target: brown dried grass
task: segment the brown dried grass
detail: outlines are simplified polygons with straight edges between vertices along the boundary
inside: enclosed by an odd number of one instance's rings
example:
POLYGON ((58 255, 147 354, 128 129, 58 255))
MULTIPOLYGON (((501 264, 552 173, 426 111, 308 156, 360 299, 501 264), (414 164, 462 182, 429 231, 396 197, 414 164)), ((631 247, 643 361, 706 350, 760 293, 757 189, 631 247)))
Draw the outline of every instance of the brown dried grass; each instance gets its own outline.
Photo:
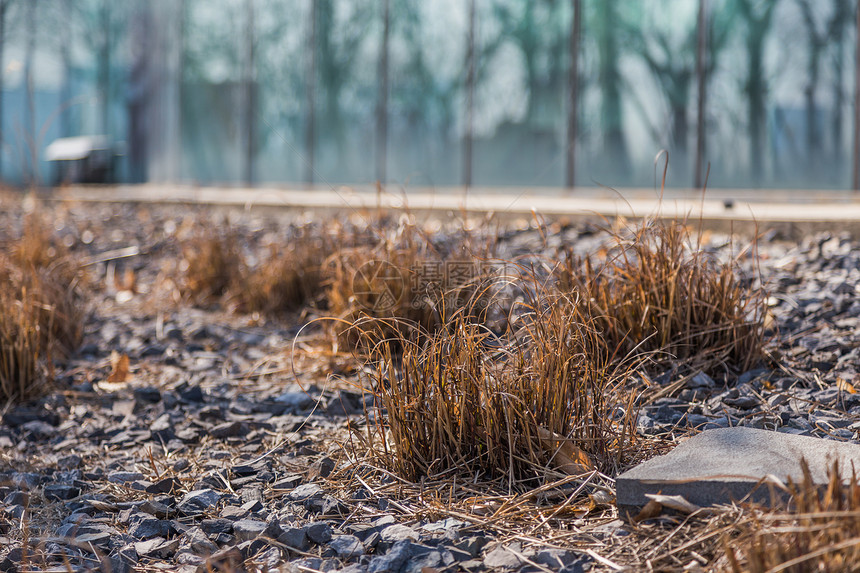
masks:
POLYGON ((239 313, 259 313, 268 316, 279 316, 306 306, 321 303, 322 266, 330 250, 326 236, 317 229, 300 229, 296 230, 286 244, 268 245, 266 256, 256 264, 249 264, 250 257, 245 256, 237 233, 231 230, 221 232, 214 230, 200 231, 184 242, 182 249, 184 260, 183 292, 196 304, 205 305, 221 303, 239 313))
POLYGON ((189 297, 197 304, 205 305, 214 302, 226 293, 233 282, 244 273, 244 263, 237 235, 232 230, 222 231, 211 228, 198 231, 183 243, 182 248, 184 275, 182 290, 184 295, 189 297))
POLYGON ((43 391, 46 381, 46 361, 43 352, 43 335, 36 310, 39 306, 33 295, 25 290, 17 294, 8 286, 0 289, 0 304, 3 309, 0 313, 0 400, 20 401, 39 394, 43 391))
POLYGON ((753 511, 734 536, 724 536, 722 545, 725 555, 718 563, 720 571, 736 573, 758 573, 773 572, 804 573, 821 572, 834 573, 860 570, 860 483, 853 468, 849 482, 845 485, 837 462, 830 468, 828 485, 823 488, 815 484, 806 461, 801 459, 803 478, 799 483, 789 482, 785 492, 792 496, 788 508, 766 511, 753 511))
POLYGON ((228 296, 235 306, 237 311, 247 313, 256 312, 268 315, 280 315, 319 301, 322 281, 322 262, 326 257, 327 249, 319 244, 308 243, 299 245, 293 244, 285 251, 274 245, 270 246, 268 257, 255 268, 247 272, 246 276, 234 281, 230 287, 228 296))
POLYGON ((409 215, 403 215, 395 226, 390 225, 390 219, 378 219, 371 223, 375 238, 370 244, 361 244, 335 252, 326 262, 325 294, 335 340, 340 345, 353 350, 365 350, 383 340, 399 349, 405 342, 416 341, 444 327, 451 317, 468 309, 473 320, 479 322, 483 320, 491 296, 486 273, 495 245, 493 239, 482 239, 466 232, 437 241, 424 232, 409 215))
POLYGON ((367 440, 380 461, 408 480, 449 473, 475 480, 500 479, 509 490, 531 487, 542 481, 567 474, 583 474, 593 470, 615 471, 633 440, 631 410, 621 387, 630 370, 617 362, 574 300, 538 291, 541 295, 530 299, 519 316, 521 327, 503 339, 469 318, 469 306, 453 314, 444 325, 420 342, 401 338, 402 356, 394 353, 390 344, 377 344, 371 353, 372 383, 378 404, 388 414, 385 423, 368 424, 367 440))
POLYGON ((561 288, 580 293, 586 315, 593 318, 595 325, 610 345, 620 347, 624 353, 647 352, 659 366, 683 365, 713 373, 720 370, 746 371, 762 360, 766 298, 763 292, 751 290, 741 281, 737 261, 723 262, 703 249, 685 222, 650 220, 633 229, 612 232, 611 246, 606 252, 579 259, 567 251, 559 274, 561 288))
POLYGON ((0 400, 23 400, 39 394, 45 389, 54 360, 67 359, 80 344, 83 334, 83 325, 86 312, 83 272, 78 262, 54 240, 52 235, 34 212, 26 218, 22 236, 12 241, 5 247, 10 256, 0 258, 0 386, 0 400))

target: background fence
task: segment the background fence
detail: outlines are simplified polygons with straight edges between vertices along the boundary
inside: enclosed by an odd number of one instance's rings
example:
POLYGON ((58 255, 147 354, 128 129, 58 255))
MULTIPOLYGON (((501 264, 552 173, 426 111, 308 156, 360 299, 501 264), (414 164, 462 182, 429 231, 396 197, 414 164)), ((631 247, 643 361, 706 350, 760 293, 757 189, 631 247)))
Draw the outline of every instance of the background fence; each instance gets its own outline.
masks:
POLYGON ((124 152, 119 175, 123 180, 234 183, 401 184, 406 186, 489 185, 542 186, 587 185, 650 186, 654 179, 654 159, 660 148, 670 151, 669 185, 688 188, 700 182, 709 162, 711 187, 851 188, 853 181, 857 53, 857 0, 0 0, 0 179, 13 183, 50 182, 51 174, 42 149, 55 137, 106 133, 124 152))

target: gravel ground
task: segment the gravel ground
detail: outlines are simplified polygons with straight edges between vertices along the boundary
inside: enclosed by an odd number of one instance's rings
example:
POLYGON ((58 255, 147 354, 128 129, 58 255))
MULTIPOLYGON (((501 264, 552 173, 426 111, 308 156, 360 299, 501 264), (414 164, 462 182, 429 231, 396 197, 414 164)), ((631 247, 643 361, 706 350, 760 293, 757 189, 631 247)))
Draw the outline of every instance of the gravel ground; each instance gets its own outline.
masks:
MULTIPOLYGON (((211 212, 193 208, 50 204, 44 208, 62 242, 89 261, 96 289, 83 347, 58 373, 58 390, 40 400, 3 409, 0 427, 0 571, 35 569, 185 571, 260 569, 294 571, 406 572, 506 570, 575 572, 607 568, 598 557, 607 538, 629 533, 608 504, 563 537, 542 530, 526 535, 487 524, 478 503, 473 508, 478 520, 420 498, 424 491, 357 462, 347 431, 362 417, 364 397, 348 384, 331 382, 331 373, 349 380, 357 366, 349 356, 332 354, 317 324, 301 330, 313 315, 296 314, 279 321, 190 306, 176 301, 175 279, 180 258, 175 238, 196 224, 230 219, 252 247, 279 240, 287 224, 308 218, 296 213, 211 212), (130 374, 124 381, 108 381, 118 355, 129 357, 130 374), (130 246, 141 254, 99 262, 106 255, 127 254, 130 246)), ((728 380, 667 372, 656 380, 663 392, 643 407, 637 425, 642 436, 672 440, 697 430, 738 425, 852 441, 860 428, 860 395, 852 391, 858 377, 860 245, 846 236, 819 235, 792 242, 770 232, 759 240, 760 278, 755 278, 752 256, 743 262, 751 276, 768 286, 775 337, 769 348, 770 364, 728 380)), ((586 226, 551 225, 545 254, 566 243, 588 251, 603 239, 586 226)), ((539 232, 524 226, 501 234, 504 252, 511 256, 543 249, 539 232)), ((0 214, 0 232, 12 237, 20 231, 21 217, 17 205, 0 214)), ((744 241, 711 234, 706 247, 727 255, 744 241)))

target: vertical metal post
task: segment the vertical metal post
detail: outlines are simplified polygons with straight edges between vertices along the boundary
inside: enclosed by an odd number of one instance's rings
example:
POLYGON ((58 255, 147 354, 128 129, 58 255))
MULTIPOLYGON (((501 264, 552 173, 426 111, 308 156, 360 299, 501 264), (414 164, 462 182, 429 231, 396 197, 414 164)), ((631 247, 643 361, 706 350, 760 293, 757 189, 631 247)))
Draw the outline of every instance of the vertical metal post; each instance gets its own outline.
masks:
POLYGON ((707 33, 706 0, 699 0, 698 9, 696 64, 697 90, 697 116, 696 147, 693 185, 696 190, 704 185, 703 177, 705 156, 705 128, 706 84, 707 33))
POLYGON ((463 185, 467 188, 471 187, 472 183, 473 123, 475 71, 475 18, 476 0, 469 0, 467 52, 467 60, 466 65, 467 69, 466 86, 467 91, 466 112, 466 121, 463 148, 463 185))
POLYGON ((309 0, 310 6, 309 13, 309 27, 306 48, 307 57, 306 84, 307 108, 306 113, 305 136, 305 181, 309 184, 313 184, 315 169, 314 165, 316 140, 315 125, 315 113, 316 49, 317 5, 316 0, 309 0))
POLYGON ((576 141, 578 130, 579 70, 579 50, 581 34, 581 0, 572 0, 573 12, 570 31, 569 50, 570 63, 568 83, 568 122, 566 138, 566 170, 565 181, 567 189, 573 189, 575 185, 576 141))
POLYGON ((379 74, 380 82, 377 109, 377 124, 376 177, 380 185, 386 182, 388 123, 389 62, 390 0, 383 0, 383 8, 382 21, 383 19, 381 50, 379 62, 379 74))
POLYGON ((856 7, 855 46, 855 83, 854 106, 854 138, 853 165, 852 188, 856 191, 860 190, 860 0, 858 0, 856 7))

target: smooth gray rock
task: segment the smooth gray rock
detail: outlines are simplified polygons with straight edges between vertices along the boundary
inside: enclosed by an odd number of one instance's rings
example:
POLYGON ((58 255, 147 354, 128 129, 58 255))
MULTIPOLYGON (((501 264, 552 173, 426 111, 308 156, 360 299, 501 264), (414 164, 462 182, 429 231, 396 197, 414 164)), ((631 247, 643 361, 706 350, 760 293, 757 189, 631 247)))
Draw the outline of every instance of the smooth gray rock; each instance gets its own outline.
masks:
POLYGON ((805 458, 810 468, 813 479, 817 484, 827 484, 827 469, 838 459, 844 478, 850 476, 851 464, 860 471, 860 445, 743 427, 708 430, 683 442, 668 454, 651 459, 620 475, 616 481, 618 506, 621 513, 637 511, 648 502, 647 494, 680 495, 693 504, 705 506, 740 500, 752 492, 752 500, 764 502, 770 499, 769 487, 755 487, 764 476, 772 475, 784 481, 790 475, 796 482, 802 477, 800 461, 805 458))

